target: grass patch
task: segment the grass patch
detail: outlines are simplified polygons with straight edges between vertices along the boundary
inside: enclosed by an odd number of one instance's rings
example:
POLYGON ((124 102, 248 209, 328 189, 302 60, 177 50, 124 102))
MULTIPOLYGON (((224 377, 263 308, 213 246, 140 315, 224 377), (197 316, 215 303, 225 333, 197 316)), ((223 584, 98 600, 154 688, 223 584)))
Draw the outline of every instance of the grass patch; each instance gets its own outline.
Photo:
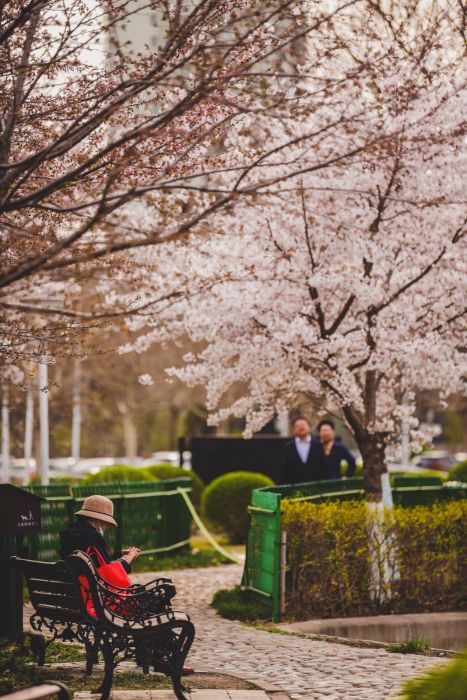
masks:
POLYGON ((132 570, 134 573, 143 572, 168 571, 179 569, 202 568, 224 564, 232 562, 228 561, 219 553, 213 549, 202 549, 194 546, 193 548, 170 556, 152 555, 141 555, 132 565, 132 570))
MULTIPOLYGON (((2 694, 52 680, 64 682, 73 696, 75 692, 84 691, 95 691, 102 680, 102 674, 97 673, 91 677, 85 676, 83 664, 83 675, 77 675, 66 669, 30 666, 21 670, 9 670, 2 672, 0 680, 0 693, 2 694)), ((129 689, 134 690, 157 689, 167 689, 172 687, 170 680, 163 676, 157 675, 146 675, 136 672, 114 673, 113 689, 129 689)))
MULTIPOLYGON (((0 639, 0 695, 15 690, 51 680, 56 680, 64 682, 72 692, 84 690, 90 691, 98 686, 101 681, 102 673, 97 673, 92 677, 85 676, 85 655, 83 647, 79 645, 57 642, 50 642, 47 646, 46 663, 60 664, 72 662, 82 662, 82 672, 74 668, 46 667, 40 667, 35 664, 36 659, 31 651, 29 638, 26 634, 22 646, 3 638, 0 639)), ((136 672, 126 672, 114 674, 114 687, 121 689, 171 688, 170 680, 158 675, 145 676, 136 672)))
MULTIPOLYGON (((6 639, 0 638, 0 695, 41 683, 54 680, 65 683, 71 693, 71 697, 78 691, 93 691, 101 684, 103 676, 102 666, 96 668, 92 677, 85 676, 85 656, 83 646, 61 642, 51 642, 47 648, 46 663, 58 664, 53 666, 38 667, 31 651, 29 637, 25 635, 23 647, 6 639), (78 666, 64 667, 59 664, 80 661, 78 666)), ((119 671, 118 666, 114 674, 113 686, 114 690, 123 690, 172 689, 171 680, 160 674, 145 675, 140 671, 119 671)), ((257 689, 256 685, 221 674, 199 674, 184 680, 184 684, 192 688, 226 688, 257 689)))
POLYGON ((230 589, 222 589, 216 592, 210 605, 224 618, 243 621, 271 620, 271 608, 261 602, 248 599, 246 592, 241 591, 240 586, 230 589))
POLYGON ((80 661, 85 661, 86 657, 85 651, 81 645, 66 643, 56 641, 52 641, 47 644, 46 651, 46 663, 64 663, 80 661))
POLYGON ((393 653, 412 654, 430 654, 431 650, 431 646, 429 642, 422 638, 415 638, 415 639, 402 643, 397 643, 391 644, 386 647, 386 651, 393 653))
POLYGON ((404 700, 466 700, 467 696, 467 649, 458 657, 448 664, 442 667, 431 670, 419 677, 405 682, 399 697, 404 700))

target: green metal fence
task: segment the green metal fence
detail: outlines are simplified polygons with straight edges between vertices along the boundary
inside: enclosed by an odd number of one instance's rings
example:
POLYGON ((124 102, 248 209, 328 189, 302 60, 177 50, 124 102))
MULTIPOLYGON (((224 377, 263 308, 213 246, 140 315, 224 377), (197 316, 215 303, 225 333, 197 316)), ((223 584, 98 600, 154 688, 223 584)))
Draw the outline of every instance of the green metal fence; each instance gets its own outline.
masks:
MULTIPOLYGON (((280 504, 282 498, 298 501, 324 502, 328 500, 343 500, 360 499, 364 497, 363 480, 360 476, 345 480, 312 482, 300 484, 269 487, 254 490, 249 508, 250 518, 245 564, 242 581, 242 589, 248 592, 249 596, 270 605, 274 622, 280 620, 281 580, 281 529, 280 504)), ((392 476, 391 483, 394 503, 405 506, 426 505, 436 502, 467 497, 467 485, 442 484, 437 477, 412 477, 392 476)))
POLYGON ((249 507, 250 517, 250 525, 247 542, 246 559, 242 583, 242 588, 246 589, 255 597, 272 606, 274 619, 278 619, 279 613, 280 540, 280 504, 281 494, 269 489, 255 489, 252 495, 252 502, 249 507))
POLYGON ((83 501, 88 495, 99 494, 110 497, 114 504, 114 515, 119 527, 107 529, 106 540, 111 550, 120 550, 131 545, 139 547, 143 554, 161 553, 182 548, 188 544, 190 538, 191 516, 177 487, 181 487, 191 492, 191 479, 188 477, 164 481, 124 483, 92 484, 84 486, 69 486, 65 484, 55 484, 47 486, 35 485, 29 487, 31 491, 47 499, 42 505, 42 533, 29 536, 27 540, 31 557, 44 561, 53 561, 58 558, 59 542, 59 534, 74 517, 74 513, 80 509, 83 501))

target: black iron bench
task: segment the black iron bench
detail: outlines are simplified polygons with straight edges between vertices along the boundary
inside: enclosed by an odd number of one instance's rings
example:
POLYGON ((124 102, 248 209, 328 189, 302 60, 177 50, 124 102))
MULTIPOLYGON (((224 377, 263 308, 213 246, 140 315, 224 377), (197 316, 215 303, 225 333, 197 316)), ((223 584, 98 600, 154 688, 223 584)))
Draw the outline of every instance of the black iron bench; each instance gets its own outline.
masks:
POLYGON ((146 674, 151 667, 171 678, 174 692, 178 700, 186 700, 181 679, 183 665, 194 638, 194 627, 187 614, 173 609, 169 603, 161 605, 160 599, 171 579, 160 578, 122 590, 100 578, 90 557, 82 552, 75 552, 64 561, 48 563, 14 557, 10 560, 23 574, 27 583, 31 603, 35 609, 29 620, 32 628, 31 647, 38 657, 39 665, 45 661, 46 640, 40 632, 47 631, 53 640, 76 641, 83 643, 86 651, 86 674, 90 676, 100 653, 104 661, 104 678, 99 690, 102 700, 108 700, 113 682, 113 671, 119 662, 133 658, 146 674))

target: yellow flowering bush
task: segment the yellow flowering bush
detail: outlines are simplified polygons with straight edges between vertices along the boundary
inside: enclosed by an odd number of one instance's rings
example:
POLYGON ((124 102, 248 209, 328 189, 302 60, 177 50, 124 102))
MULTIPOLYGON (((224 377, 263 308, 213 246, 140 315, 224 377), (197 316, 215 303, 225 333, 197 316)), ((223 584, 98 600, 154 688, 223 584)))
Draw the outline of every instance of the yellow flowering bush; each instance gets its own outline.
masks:
POLYGON ((287 611, 294 618, 353 616, 394 612, 400 613, 467 609, 467 500, 406 508, 399 506, 381 513, 361 501, 316 503, 283 500, 282 505, 282 527, 287 533, 288 588, 287 597, 287 611))

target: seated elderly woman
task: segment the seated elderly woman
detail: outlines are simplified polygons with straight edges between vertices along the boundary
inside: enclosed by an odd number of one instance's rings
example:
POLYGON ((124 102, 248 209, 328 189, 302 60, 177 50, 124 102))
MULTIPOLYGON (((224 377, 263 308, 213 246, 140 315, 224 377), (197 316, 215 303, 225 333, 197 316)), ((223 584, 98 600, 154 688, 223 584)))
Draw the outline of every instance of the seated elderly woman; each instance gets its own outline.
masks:
MULTIPOLYGON (((77 517, 75 522, 70 523, 66 529, 60 532, 60 556, 65 557, 77 550, 90 554, 98 569, 101 563, 109 564, 113 561, 119 561, 127 573, 131 573, 131 564, 140 554, 140 549, 134 546, 112 555, 110 554, 104 538, 105 531, 111 526, 118 526, 113 516, 114 510, 112 501, 107 497, 100 495, 93 495, 86 498, 81 509, 75 513, 77 517)), ((183 667, 183 676, 195 672, 189 667, 183 667)), ((173 593, 168 596, 167 603, 175 592, 173 588, 173 593)), ((154 601, 156 605, 161 601, 154 601)))
POLYGON ((140 555, 140 549, 133 546, 111 556, 104 538, 105 531, 111 526, 118 526, 113 516, 113 503, 109 498, 99 495, 93 495, 86 498, 81 509, 75 513, 77 517, 76 521, 69 524, 67 528, 60 533, 60 555, 64 557, 69 555, 77 549, 86 552, 90 548, 95 548, 107 564, 118 559, 127 573, 131 573, 131 563, 140 555))

